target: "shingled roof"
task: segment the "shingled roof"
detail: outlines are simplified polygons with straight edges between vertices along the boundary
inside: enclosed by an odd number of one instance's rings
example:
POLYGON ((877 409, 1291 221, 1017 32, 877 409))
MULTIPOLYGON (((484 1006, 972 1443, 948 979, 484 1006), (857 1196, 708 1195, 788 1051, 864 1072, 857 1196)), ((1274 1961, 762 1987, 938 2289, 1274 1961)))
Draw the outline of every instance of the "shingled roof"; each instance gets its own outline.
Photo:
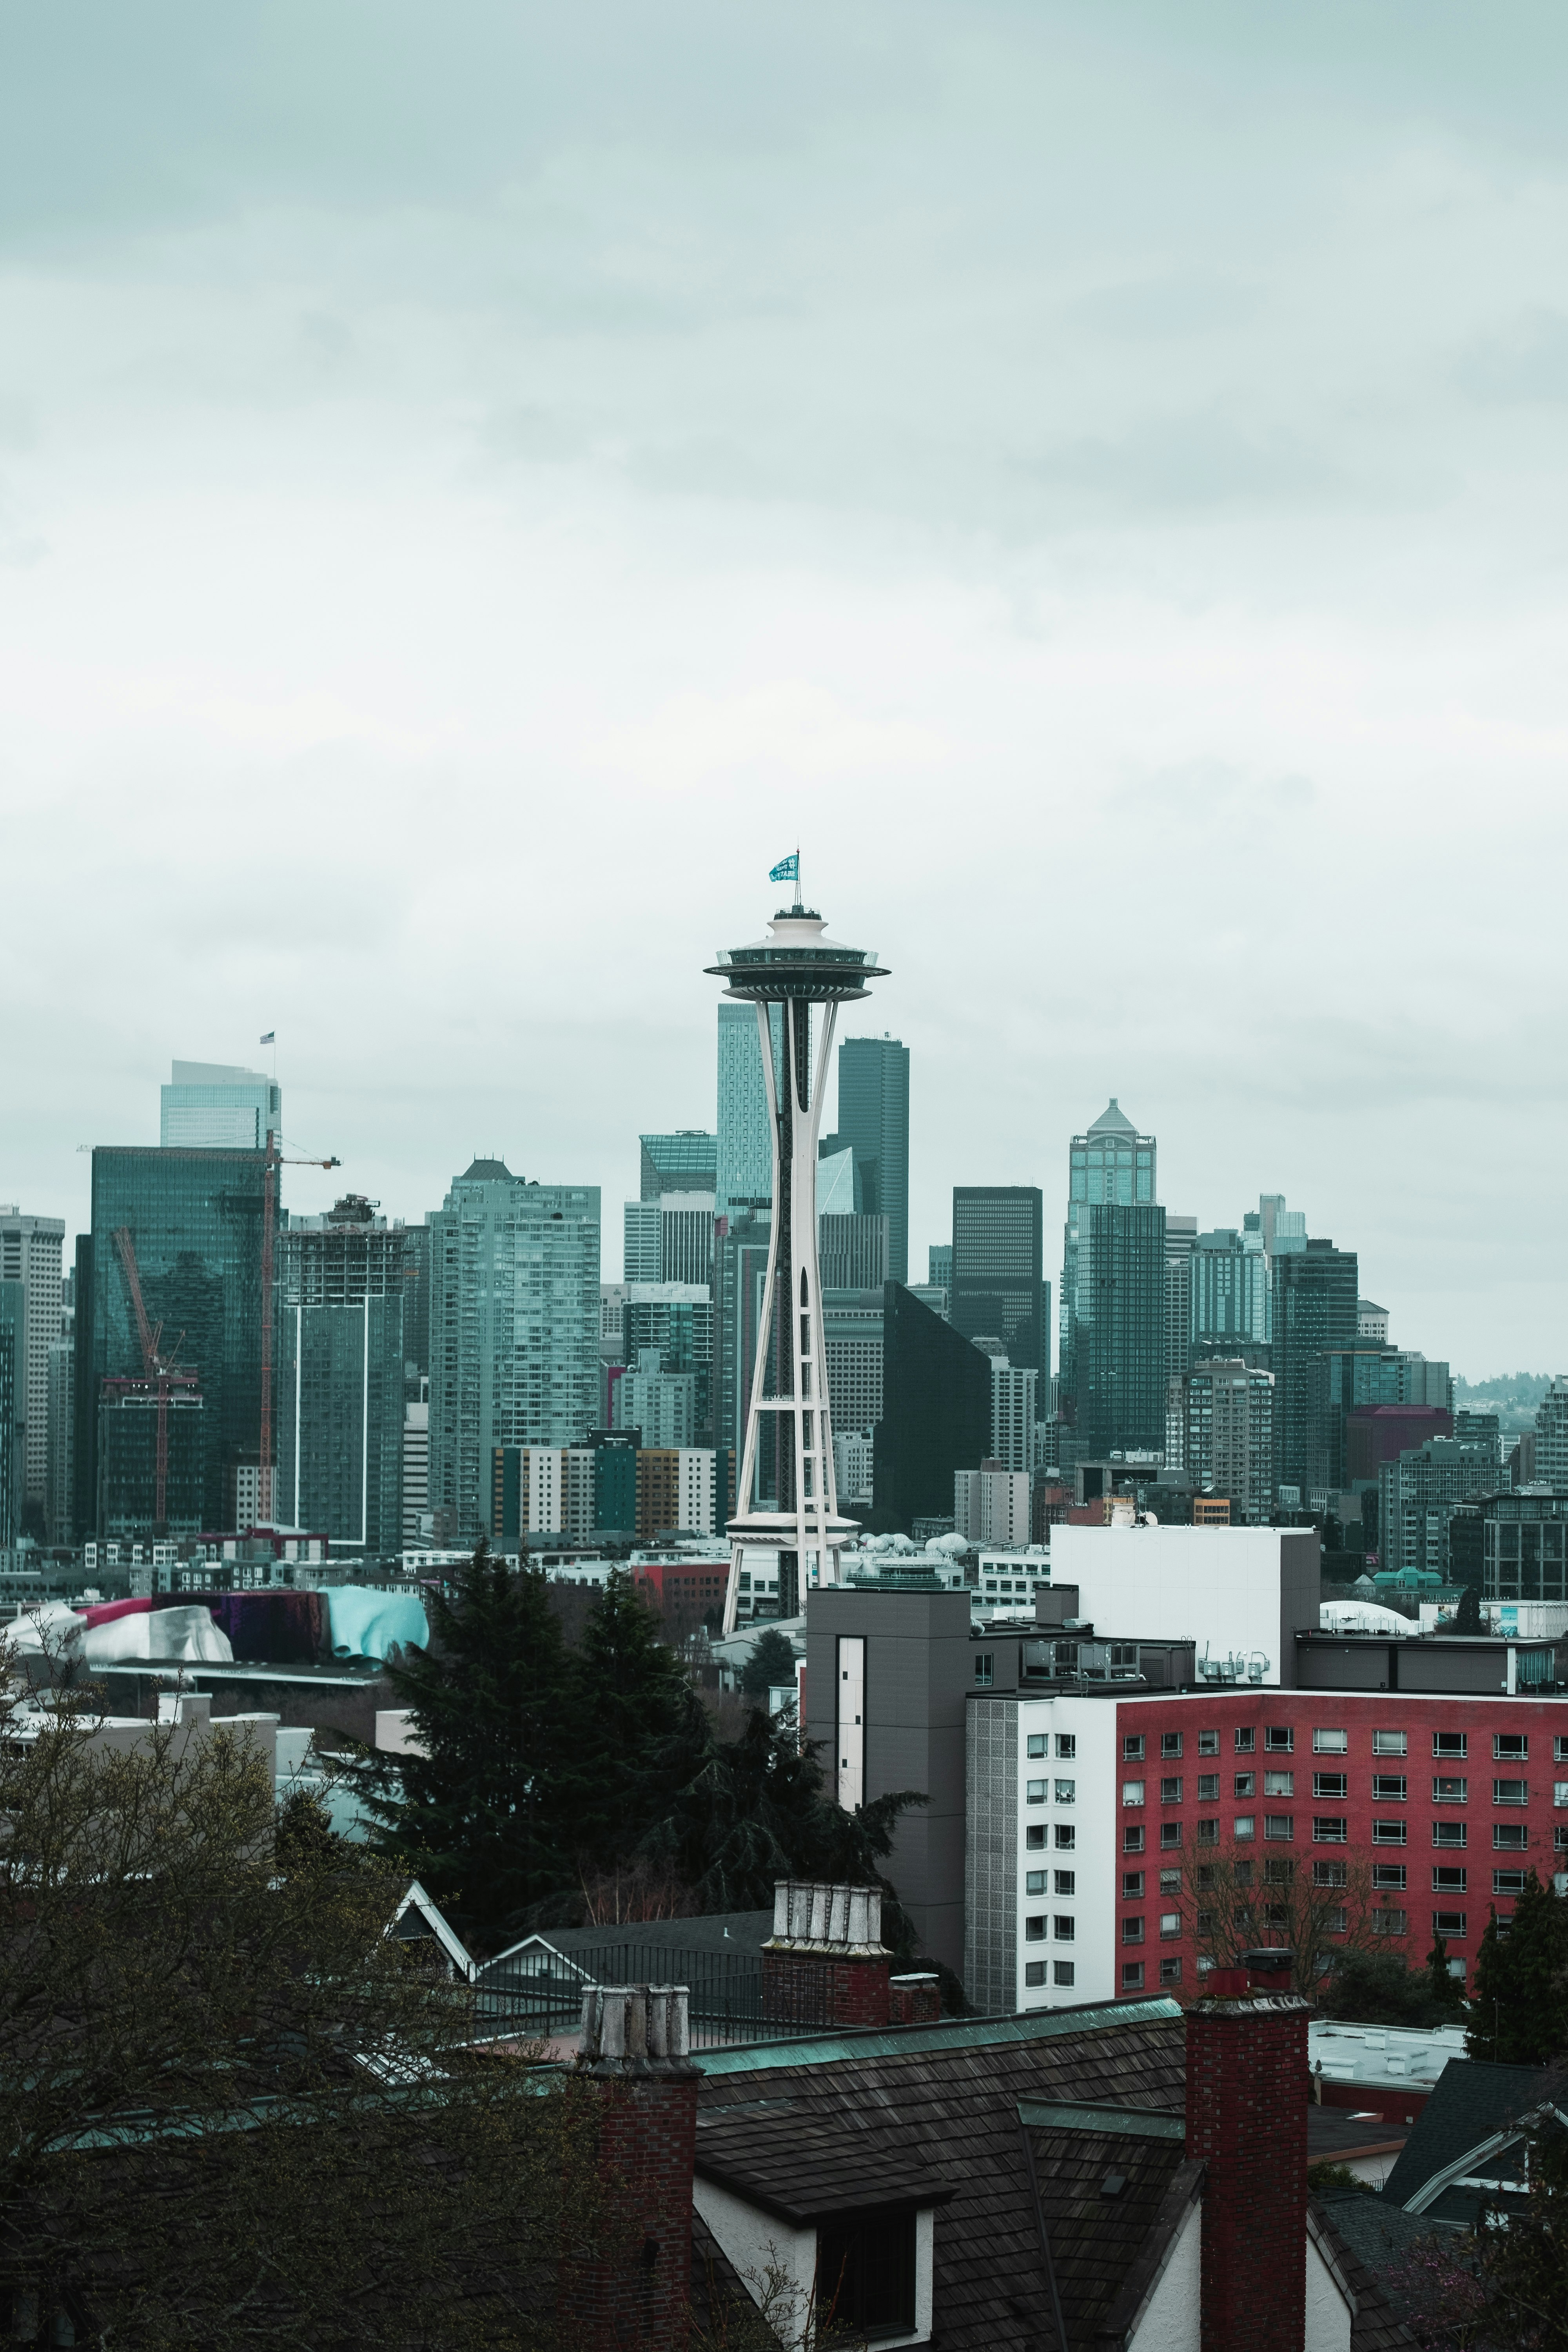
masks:
POLYGON ((1529 2115, 1551 2095, 1563 2105, 1566 2087, 1563 2074, 1545 2068, 1454 2059, 1444 2068, 1382 2191, 1390 2202, 1407 2208, 1430 2180, 1510 2125, 1529 2115))

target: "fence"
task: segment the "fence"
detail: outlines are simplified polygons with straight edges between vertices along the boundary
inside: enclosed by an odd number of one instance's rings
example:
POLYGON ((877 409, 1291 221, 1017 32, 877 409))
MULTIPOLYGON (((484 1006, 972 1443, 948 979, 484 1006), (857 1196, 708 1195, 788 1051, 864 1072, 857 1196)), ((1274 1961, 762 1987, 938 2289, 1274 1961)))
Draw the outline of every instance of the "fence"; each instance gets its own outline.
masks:
POLYGON ((574 2032, 580 2025, 584 1989, 593 1985, 650 1983, 689 1988, 691 2046, 696 2049, 777 2040, 826 2029, 831 2021, 821 1984, 793 1984, 781 1970, 765 1984, 762 1961, 757 1956, 679 1949, 661 1944, 621 1940, 586 1948, 556 1949, 542 1934, 539 1939, 481 1968, 476 1985, 478 2026, 484 2036, 542 2039, 574 2032))

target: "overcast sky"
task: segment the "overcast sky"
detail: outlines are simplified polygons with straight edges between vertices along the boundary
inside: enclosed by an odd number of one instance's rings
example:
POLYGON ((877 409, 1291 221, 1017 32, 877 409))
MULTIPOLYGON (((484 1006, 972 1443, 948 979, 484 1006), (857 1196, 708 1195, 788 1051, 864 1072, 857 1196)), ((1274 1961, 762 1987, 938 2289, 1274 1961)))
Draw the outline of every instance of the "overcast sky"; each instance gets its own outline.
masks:
POLYGON ((755 936, 778 897, 766 868, 800 837, 809 898, 892 968, 865 1021, 912 1048, 912 1267, 948 1230, 953 1182, 1041 1182, 1055 1275, 1069 1138, 1115 1096, 1159 1139, 1161 1200, 1215 1225, 1281 1190, 1392 1309, 1394 1335, 1471 1375, 1568 1361, 1563 944, 1568 743, 1568 19, 1560 5, 1132 0, 528 5, 351 0, 0 4, 0 952, 5 996, 0 1196, 83 1223, 90 1142, 152 1140, 171 1057, 252 1061, 274 1027, 290 1140, 342 1159, 340 1177, 291 1173, 284 1198, 313 1209, 348 1184, 416 1219, 477 1150, 542 1179, 602 1184, 609 1277, 643 1129, 713 1123, 714 949, 755 936))

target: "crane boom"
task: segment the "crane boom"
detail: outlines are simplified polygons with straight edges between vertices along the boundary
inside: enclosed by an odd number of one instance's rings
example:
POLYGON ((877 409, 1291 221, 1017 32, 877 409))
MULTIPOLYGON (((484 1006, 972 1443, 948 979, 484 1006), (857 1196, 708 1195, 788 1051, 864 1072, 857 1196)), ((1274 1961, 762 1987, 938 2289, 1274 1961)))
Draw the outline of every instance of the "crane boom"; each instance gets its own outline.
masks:
POLYGON ((127 1226, 121 1226, 114 1231, 113 1241, 121 1264, 137 1323, 146 1374, 150 1378, 154 1377, 158 1365, 156 1342, 150 1327, 142 1292, 132 1235, 127 1226))

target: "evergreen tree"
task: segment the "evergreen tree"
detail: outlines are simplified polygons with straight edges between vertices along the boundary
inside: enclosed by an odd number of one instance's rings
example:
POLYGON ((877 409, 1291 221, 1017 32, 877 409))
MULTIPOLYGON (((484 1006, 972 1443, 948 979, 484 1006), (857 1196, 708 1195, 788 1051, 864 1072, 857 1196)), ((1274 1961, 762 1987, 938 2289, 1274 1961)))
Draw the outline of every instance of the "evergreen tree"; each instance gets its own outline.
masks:
POLYGON ((770 1688, 784 1685, 796 1685, 796 1664, 794 1648, 787 1635, 771 1626, 757 1639, 740 1676, 742 1693, 754 1700, 765 1703, 770 1688))
POLYGON ((684 1717, 690 1689, 678 1656, 658 1639, 656 1620, 625 1569, 616 1569, 588 1616, 575 1668, 583 1739, 582 1763, 588 1791, 580 1826, 583 1864, 590 1870, 605 1870, 634 1852, 651 1825, 647 1753, 672 1738, 684 1717))
POLYGON ((424 1751, 368 1770, 372 1807, 383 1822, 380 1850, 420 1877, 466 1939, 495 1949, 522 1927, 531 1909, 574 1885, 587 1787, 581 1680, 566 1650, 542 1573, 511 1571, 481 1543, 460 1574, 453 1599, 432 1591, 426 1599, 433 1635, 431 1650, 387 1671, 424 1751))
POLYGON ((1506 1937, 1499 1934, 1495 1909, 1490 1915, 1479 1949, 1467 2031, 1468 2057, 1508 2063, 1544 2065, 1568 2048, 1568 1904, 1542 1884, 1531 1867, 1506 1937))
POLYGON ((1463 1997, 1460 1982, 1449 1970, 1445 1938, 1436 1936, 1425 1965, 1432 2003, 1440 2011, 1452 2013, 1462 2006, 1463 1997))
POLYGON ((1454 1621, 1454 1632, 1462 1634, 1479 1633, 1482 1630, 1479 1592, 1474 1586, 1467 1584, 1461 1591, 1454 1621))

